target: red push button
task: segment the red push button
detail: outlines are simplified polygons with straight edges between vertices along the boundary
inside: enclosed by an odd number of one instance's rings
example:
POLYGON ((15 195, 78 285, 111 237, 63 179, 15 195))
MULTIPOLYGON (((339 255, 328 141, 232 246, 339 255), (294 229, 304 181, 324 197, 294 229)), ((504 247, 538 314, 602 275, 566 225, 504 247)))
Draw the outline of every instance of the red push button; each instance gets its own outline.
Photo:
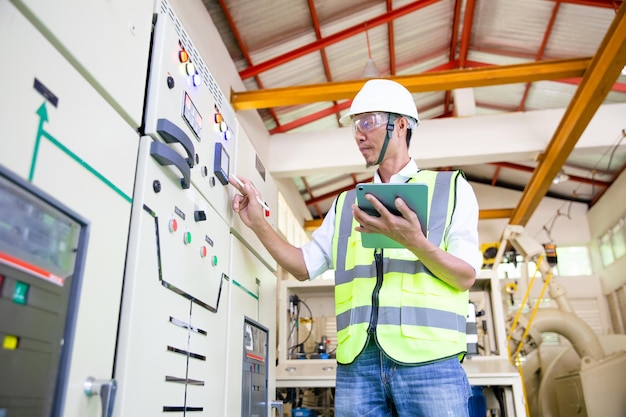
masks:
POLYGON ((200 255, 203 259, 204 258, 208 255, 208 250, 206 246, 201 246, 200 249, 200 255))
POLYGON ((170 219, 169 224, 169 228, 170 232, 176 232, 178 228, 178 223, 176 219, 170 219))

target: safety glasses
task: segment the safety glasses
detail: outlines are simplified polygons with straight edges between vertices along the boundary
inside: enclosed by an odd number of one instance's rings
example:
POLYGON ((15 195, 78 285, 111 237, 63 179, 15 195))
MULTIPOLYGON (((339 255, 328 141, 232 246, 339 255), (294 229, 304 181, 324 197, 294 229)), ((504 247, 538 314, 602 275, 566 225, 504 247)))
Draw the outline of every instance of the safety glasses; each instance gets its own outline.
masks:
POLYGON ((353 136, 357 131, 363 134, 367 134, 373 131, 378 128, 387 124, 389 120, 389 114, 381 112, 374 112, 370 113, 365 113, 357 115, 352 119, 351 124, 353 136))

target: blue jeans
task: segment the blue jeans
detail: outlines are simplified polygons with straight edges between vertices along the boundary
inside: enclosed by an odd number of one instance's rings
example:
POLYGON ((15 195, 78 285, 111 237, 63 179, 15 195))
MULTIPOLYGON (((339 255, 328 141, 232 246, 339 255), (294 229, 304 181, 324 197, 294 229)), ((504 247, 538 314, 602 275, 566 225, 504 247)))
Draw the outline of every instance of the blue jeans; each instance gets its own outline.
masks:
POLYGON ((395 363, 384 354, 370 336, 370 341, 359 357, 351 365, 338 365, 336 378, 335 413, 336 417, 468 417, 468 400, 471 395, 471 388, 464 370, 456 357, 438 362, 416 366, 408 366, 395 363))

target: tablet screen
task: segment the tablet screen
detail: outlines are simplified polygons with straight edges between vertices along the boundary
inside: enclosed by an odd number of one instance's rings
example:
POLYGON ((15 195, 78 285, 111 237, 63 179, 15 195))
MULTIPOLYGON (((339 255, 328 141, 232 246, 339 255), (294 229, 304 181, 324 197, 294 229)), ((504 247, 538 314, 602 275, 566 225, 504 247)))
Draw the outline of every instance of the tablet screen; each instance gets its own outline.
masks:
MULTIPOLYGON (((401 215, 396 208, 394 202, 397 197, 401 197, 406 203, 417 215, 420 222, 423 234, 426 234, 427 230, 428 208, 428 185, 421 183, 400 183, 396 184, 384 183, 365 183, 356 185, 357 203, 360 208, 369 214, 375 216, 379 216, 379 214, 370 202, 365 198, 365 194, 370 193, 380 200, 390 212, 396 215, 401 215)), ((402 246, 397 242, 381 234, 362 233, 362 243, 363 247, 372 248, 401 248, 402 246)))

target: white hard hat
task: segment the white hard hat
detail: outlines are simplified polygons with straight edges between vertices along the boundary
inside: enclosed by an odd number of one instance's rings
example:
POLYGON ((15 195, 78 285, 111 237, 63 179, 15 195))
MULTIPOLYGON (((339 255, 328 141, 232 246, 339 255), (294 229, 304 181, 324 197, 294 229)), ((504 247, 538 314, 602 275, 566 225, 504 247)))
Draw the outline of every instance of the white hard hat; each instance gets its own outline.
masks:
POLYGON ((418 112, 411 93, 405 87, 399 83, 388 79, 372 79, 367 81, 354 98, 349 112, 340 118, 340 123, 345 124, 349 123, 352 116, 358 114, 377 111, 402 115, 412 119, 415 123, 410 126, 414 127, 419 123, 418 112))

